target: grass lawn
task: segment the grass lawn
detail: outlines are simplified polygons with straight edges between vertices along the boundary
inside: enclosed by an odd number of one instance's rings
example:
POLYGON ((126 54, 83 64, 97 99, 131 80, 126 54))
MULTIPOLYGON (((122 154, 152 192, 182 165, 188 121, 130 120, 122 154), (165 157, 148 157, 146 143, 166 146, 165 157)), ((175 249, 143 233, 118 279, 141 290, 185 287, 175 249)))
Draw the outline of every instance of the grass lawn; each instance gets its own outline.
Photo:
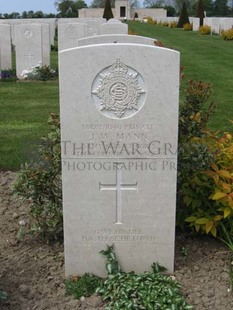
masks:
POLYGON ((59 112, 59 95, 58 82, 52 81, 50 82, 0 82, 0 169, 8 169, 15 170, 19 169, 21 163, 23 163, 28 156, 27 152, 30 145, 34 141, 40 139, 48 130, 47 121, 51 112, 59 112))
MULTIPOLYGON (((233 125, 228 122, 228 119, 233 119, 233 101, 232 97, 233 83, 233 64, 232 59, 233 41, 224 41, 220 36, 203 36, 193 32, 186 32, 181 29, 171 29, 166 27, 149 25, 136 22, 129 22, 129 26, 131 30, 140 35, 156 38, 169 48, 173 48, 181 52, 181 65, 184 66, 184 72, 188 79, 200 80, 211 83, 213 90, 213 99, 217 104, 217 110, 210 127, 224 131, 229 130, 233 130, 233 125)), ((31 141, 37 140, 48 131, 47 122, 50 112, 59 112, 59 95, 58 82, 0 82, 0 169, 9 169, 17 170, 28 156, 27 151, 31 141)), ((57 52, 51 52, 51 67, 57 67, 57 52)))
POLYGON ((229 130, 233 130, 233 126, 229 123, 229 119, 233 120, 233 63, 232 59, 233 55, 233 41, 224 41, 222 37, 217 35, 211 36, 200 35, 199 33, 176 28, 171 28, 137 22, 129 22, 129 28, 135 33, 139 35, 155 38, 163 43, 165 47, 174 49, 180 52, 181 56, 181 64, 184 68, 184 72, 187 78, 187 79, 198 80, 211 83, 213 92, 212 99, 217 105, 217 109, 210 125, 211 128, 224 131, 229 130))

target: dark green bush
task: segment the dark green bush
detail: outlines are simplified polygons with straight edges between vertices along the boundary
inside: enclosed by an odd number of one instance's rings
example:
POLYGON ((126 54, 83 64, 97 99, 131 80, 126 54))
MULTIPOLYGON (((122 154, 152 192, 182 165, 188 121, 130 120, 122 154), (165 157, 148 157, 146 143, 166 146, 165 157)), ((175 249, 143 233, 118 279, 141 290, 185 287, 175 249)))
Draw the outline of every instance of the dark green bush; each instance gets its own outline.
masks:
POLYGON ((106 0, 105 6, 104 10, 103 17, 104 18, 107 20, 112 19, 110 18, 114 18, 113 13, 111 8, 111 4, 110 0, 106 0))
POLYGON ((186 24, 190 24, 188 14, 187 7, 185 2, 183 2, 183 3, 179 19, 177 24, 177 28, 184 28, 182 27, 186 24))

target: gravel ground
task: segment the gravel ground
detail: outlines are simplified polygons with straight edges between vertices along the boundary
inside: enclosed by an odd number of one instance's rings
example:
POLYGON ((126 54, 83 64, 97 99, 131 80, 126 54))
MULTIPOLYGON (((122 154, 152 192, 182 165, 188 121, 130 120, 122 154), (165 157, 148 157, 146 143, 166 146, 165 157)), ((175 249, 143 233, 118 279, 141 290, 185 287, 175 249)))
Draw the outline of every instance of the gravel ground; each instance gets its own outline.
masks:
MULTIPOLYGON (((29 207, 18 198, 13 196, 10 189, 13 181, 15 180, 16 173, 8 171, 0 172, 0 286, 0 290, 5 290, 8 294, 8 300, 0 303, 0 310, 49 310, 104 309, 104 305, 100 297, 95 295, 82 301, 75 300, 64 295, 64 266, 63 245, 50 245, 42 243, 34 238, 28 237, 22 242, 17 241, 16 236, 19 229, 19 220, 29 221, 28 214, 29 207)), ((183 235, 179 233, 176 237, 175 277, 182 285, 182 291, 187 298, 188 302, 194 305, 194 309, 199 310, 211 309, 216 310, 233 310, 233 293, 229 288, 229 266, 231 262, 230 254, 227 248, 217 241, 206 237, 199 238, 183 235)))

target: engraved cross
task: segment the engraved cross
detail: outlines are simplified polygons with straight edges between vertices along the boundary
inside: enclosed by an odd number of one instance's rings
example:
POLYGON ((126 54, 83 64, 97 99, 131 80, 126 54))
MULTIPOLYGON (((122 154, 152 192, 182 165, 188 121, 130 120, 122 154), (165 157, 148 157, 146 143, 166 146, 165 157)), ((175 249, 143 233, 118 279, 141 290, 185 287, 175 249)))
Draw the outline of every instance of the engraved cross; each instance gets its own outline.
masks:
POLYGON ((122 184, 122 180, 121 182, 122 176, 122 171, 120 167, 118 167, 122 164, 118 163, 116 165, 116 183, 114 184, 101 184, 103 183, 99 182, 99 188, 100 192, 102 191, 109 190, 107 191, 112 190, 116 191, 116 220, 115 224, 122 224, 122 206, 121 191, 126 191, 130 190, 137 191, 138 187, 137 189, 138 184, 137 182, 133 184, 122 184))
POLYGON ((27 51, 26 55, 23 56, 27 59, 28 59, 28 67, 30 68, 32 66, 32 62, 30 61, 34 58, 34 54, 33 56, 30 51, 27 51))

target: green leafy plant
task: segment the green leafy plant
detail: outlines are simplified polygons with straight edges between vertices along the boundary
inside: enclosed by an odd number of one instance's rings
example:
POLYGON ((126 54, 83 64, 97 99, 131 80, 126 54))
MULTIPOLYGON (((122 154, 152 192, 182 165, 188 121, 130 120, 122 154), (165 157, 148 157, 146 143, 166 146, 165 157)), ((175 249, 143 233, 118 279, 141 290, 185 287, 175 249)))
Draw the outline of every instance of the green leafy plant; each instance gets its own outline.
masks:
MULTIPOLYGON (((178 169, 177 220, 177 225, 182 228, 187 226, 186 221, 191 215, 196 217, 196 213, 190 210, 200 210, 200 215, 203 215, 203 211, 201 207, 206 203, 209 203, 209 197, 213 184, 212 180, 207 181, 207 176, 202 172, 209 169, 213 160, 213 156, 212 152, 207 145, 200 140, 203 137, 207 134, 205 129, 212 116, 214 113, 216 107, 213 101, 210 101, 211 93, 211 89, 210 84, 199 81, 194 81, 190 80, 185 93, 184 103, 181 105, 179 119, 179 136, 178 159, 178 169)), ((199 226, 194 226, 198 229, 199 226)))
POLYGON ((179 117, 179 141, 182 142, 187 141, 196 137, 202 136, 205 129, 215 111, 216 106, 214 102, 210 100, 211 95, 212 91, 211 84, 200 81, 196 81, 190 80, 186 89, 184 102, 181 106, 179 117))
POLYGON ((75 299, 79 299, 82 297, 88 297, 94 294, 96 290, 101 284, 102 280, 98 277, 97 276, 86 273, 83 276, 79 277, 73 277, 67 280, 66 281, 65 285, 66 295, 73 295, 75 299))
MULTIPOLYGON (((170 277, 161 273, 165 268, 155 263, 152 266, 152 272, 146 272, 142 274, 136 274, 132 272, 131 273, 117 272, 116 265, 116 257, 113 251, 113 246, 107 246, 107 251, 101 251, 107 258, 107 271, 109 271, 109 263, 114 264, 110 270, 115 270, 115 273, 110 273, 109 276, 101 285, 97 290, 97 293, 103 296, 103 300, 107 302, 106 310, 131 309, 144 309, 152 310, 178 309, 176 310, 192 309, 193 307, 187 304, 180 292, 180 285, 170 277), (111 261, 108 260, 112 257, 111 261)), ((117 264, 119 266, 118 261, 117 264)))
POLYGON ((0 300, 6 300, 8 297, 7 293, 5 291, 1 291, 0 289, 0 300))
POLYGON ((39 64, 35 67, 33 67, 23 71, 21 75, 23 80, 37 80, 44 81, 53 80, 57 79, 58 74, 57 71, 57 70, 46 65, 42 66, 39 64))
POLYGON ((186 247, 183 247, 179 250, 181 251, 181 255, 184 257, 187 257, 188 256, 188 252, 189 252, 187 248, 186 247))
POLYGON ((108 246, 107 244, 107 249, 105 250, 101 250, 100 253, 106 257, 106 269, 109 275, 115 274, 120 272, 121 270, 120 266, 116 258, 116 256, 114 252, 113 251, 113 244, 112 246, 108 246))
POLYGON ((30 213, 36 224, 31 229, 40 233, 40 235, 49 240, 57 240, 63 238, 63 225, 62 202, 61 175, 61 161, 60 138, 60 124, 58 116, 52 113, 49 122, 51 129, 47 137, 43 138, 38 150, 38 156, 32 161, 25 164, 22 168, 14 185, 14 191, 15 193, 31 203, 30 209, 30 213))
POLYGON ((184 220, 189 223, 190 227, 194 227, 197 232, 201 231, 207 234, 211 233, 215 238, 218 232, 220 236, 231 249, 233 249, 233 245, 230 241, 233 235, 233 180, 233 134, 225 133, 222 135, 210 133, 203 138, 199 138, 199 141, 207 146, 213 157, 209 168, 197 171, 193 171, 188 179, 182 184, 183 201, 185 205, 186 217, 188 213, 190 215, 184 220))
POLYGON ((16 75, 16 71, 11 69, 4 69, 0 70, 0 81, 3 82, 8 82, 15 81, 17 80, 16 75))

